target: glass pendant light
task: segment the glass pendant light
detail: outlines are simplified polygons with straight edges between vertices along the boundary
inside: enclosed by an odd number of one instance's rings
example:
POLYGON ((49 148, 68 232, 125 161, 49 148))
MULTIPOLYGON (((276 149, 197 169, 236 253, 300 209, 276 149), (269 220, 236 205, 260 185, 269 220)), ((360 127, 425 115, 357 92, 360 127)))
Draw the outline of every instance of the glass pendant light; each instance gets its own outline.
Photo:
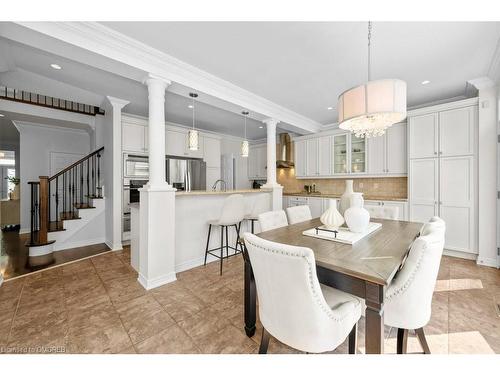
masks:
POLYGON ((383 135, 388 127, 396 123, 403 121, 406 117, 406 97, 407 87, 406 82, 398 79, 387 79, 371 81, 371 50, 371 21, 368 24, 368 81, 364 84, 350 89, 341 94, 338 99, 338 104, 339 128, 351 131, 357 137, 365 138, 383 135))
POLYGON ((241 156, 244 157, 248 157, 249 155, 249 143, 247 139, 247 134, 246 130, 247 126, 247 117, 249 113, 248 111, 242 111, 242 113, 244 116, 244 139, 241 144, 241 156))
POLYGON ((195 99, 199 95, 195 93, 191 93, 189 94, 192 99, 192 129, 188 131, 188 146, 189 150, 194 151, 198 150, 199 148, 199 133, 195 128, 195 99))

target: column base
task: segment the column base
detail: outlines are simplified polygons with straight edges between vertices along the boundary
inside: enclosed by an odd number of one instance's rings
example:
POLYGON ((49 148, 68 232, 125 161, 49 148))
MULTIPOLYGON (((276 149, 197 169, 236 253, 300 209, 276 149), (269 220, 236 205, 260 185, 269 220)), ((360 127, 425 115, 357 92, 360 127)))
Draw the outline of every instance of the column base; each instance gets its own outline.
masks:
POLYGON ((153 289, 166 284, 176 281, 176 276, 175 272, 172 272, 172 273, 161 276, 154 279, 149 279, 140 273, 138 275, 138 282, 142 285, 144 289, 148 290, 153 289))

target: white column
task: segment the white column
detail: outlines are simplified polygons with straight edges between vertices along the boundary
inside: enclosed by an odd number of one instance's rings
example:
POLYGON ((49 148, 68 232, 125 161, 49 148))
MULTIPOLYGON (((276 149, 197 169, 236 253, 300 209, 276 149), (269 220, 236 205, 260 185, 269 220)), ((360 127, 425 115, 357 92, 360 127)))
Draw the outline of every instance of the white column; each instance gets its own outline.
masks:
POLYGON ((140 201, 138 227, 131 230, 139 234, 139 273, 138 280, 145 289, 151 289, 176 280, 175 269, 175 190, 166 182, 165 165, 165 91, 171 81, 150 74, 143 82, 148 86, 149 114, 149 182, 140 192, 140 201))
POLYGON ((277 183, 276 172, 276 126, 278 123, 280 121, 272 118, 268 118, 262 121, 266 124, 267 130, 267 179, 266 184, 263 185, 262 188, 273 189, 271 205, 272 210, 278 210, 282 209, 282 193, 283 187, 277 183))
POLYGON ((111 105, 111 111, 107 110, 105 117, 104 124, 99 124, 104 127, 103 131, 104 137, 104 155, 103 166, 104 188, 103 193, 106 200, 105 216, 106 228, 106 244, 113 250, 122 250, 122 193, 123 185, 121 169, 122 167, 122 109, 130 102, 125 100, 109 96, 106 97, 111 105))
POLYGON ((166 182, 165 165, 165 90, 171 83, 170 81, 150 74, 144 81, 148 88, 149 110, 149 186, 157 188, 165 187, 168 183, 166 182))

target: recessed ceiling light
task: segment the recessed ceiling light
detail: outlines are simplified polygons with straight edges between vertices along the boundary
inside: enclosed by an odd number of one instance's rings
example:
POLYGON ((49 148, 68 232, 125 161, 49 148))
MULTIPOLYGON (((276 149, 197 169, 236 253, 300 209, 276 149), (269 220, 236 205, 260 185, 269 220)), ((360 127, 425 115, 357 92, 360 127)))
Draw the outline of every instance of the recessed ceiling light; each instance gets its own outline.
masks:
POLYGON ((54 69, 59 70, 63 69, 62 68, 60 65, 54 63, 54 64, 49 65, 54 69))
POLYGON ((328 107, 327 110, 332 110, 334 108, 332 107, 328 107))
POLYGON ((5 115, 0 113, 0 117, 4 117, 5 115))
POLYGON ((189 106, 188 104, 188 108, 192 109, 193 107, 194 106, 190 104, 189 106))
POLYGON ((422 85, 426 85, 430 83, 430 81, 429 80, 425 80, 421 82, 422 85))
POLYGON ((263 126, 259 126, 259 129, 263 129, 263 126))

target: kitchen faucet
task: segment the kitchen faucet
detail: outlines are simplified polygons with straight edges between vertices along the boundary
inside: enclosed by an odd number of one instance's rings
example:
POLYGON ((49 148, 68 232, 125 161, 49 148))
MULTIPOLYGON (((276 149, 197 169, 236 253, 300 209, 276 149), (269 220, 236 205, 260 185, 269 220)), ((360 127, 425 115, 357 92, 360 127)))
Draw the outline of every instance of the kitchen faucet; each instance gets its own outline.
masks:
POLYGON ((227 187, 226 184, 226 183, 223 179, 219 179, 216 181, 215 182, 212 187, 212 191, 216 191, 218 181, 219 182, 221 182, 221 190, 225 192, 227 187))

